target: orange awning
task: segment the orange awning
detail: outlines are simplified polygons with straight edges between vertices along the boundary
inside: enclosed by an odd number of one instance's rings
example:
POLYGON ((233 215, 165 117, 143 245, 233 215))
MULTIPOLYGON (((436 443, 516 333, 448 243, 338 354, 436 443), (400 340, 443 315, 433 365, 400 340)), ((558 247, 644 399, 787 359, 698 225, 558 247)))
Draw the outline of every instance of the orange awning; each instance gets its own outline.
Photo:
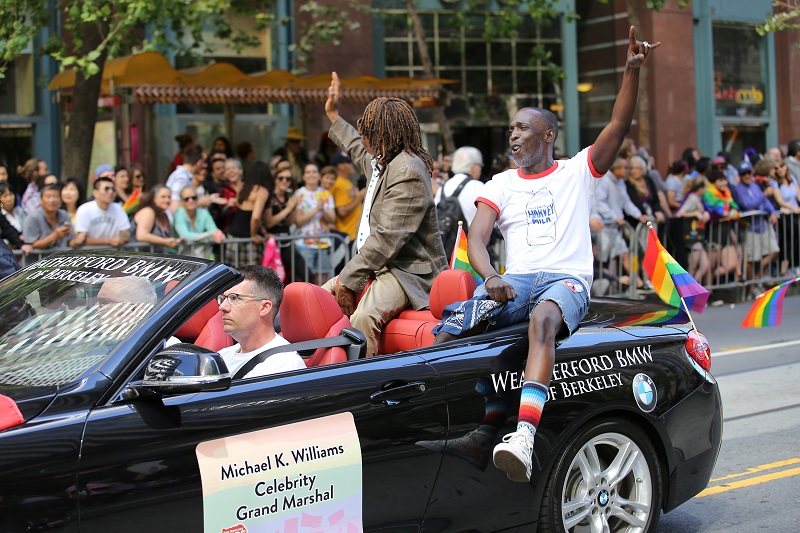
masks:
MULTIPOLYGON (((106 61, 102 75, 101 93, 108 94, 119 89, 129 89, 139 103, 300 103, 325 102, 330 81, 329 73, 305 77, 295 75, 285 70, 277 70, 251 75, 242 72, 232 64, 223 62, 177 71, 164 56, 153 51, 106 61)), ((342 78, 342 98, 350 102, 365 103, 379 96, 396 96, 410 101, 437 97, 438 85, 457 82, 449 79, 380 78, 364 75, 352 78, 342 78)), ((50 90, 71 91, 75 83, 75 71, 71 69, 57 74, 48 85, 50 90)))

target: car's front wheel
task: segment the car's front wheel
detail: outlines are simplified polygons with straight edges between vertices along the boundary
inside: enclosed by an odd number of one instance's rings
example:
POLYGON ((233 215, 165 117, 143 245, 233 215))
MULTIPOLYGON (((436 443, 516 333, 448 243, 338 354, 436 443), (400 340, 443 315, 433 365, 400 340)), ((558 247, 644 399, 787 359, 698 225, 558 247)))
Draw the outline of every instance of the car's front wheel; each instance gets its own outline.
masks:
POLYGON ((616 419, 607 419, 589 423, 578 431, 563 451, 548 480, 539 520, 539 531, 566 533, 651 533, 655 530, 660 514, 662 499, 662 474, 656 452, 648 437, 631 423, 616 419))

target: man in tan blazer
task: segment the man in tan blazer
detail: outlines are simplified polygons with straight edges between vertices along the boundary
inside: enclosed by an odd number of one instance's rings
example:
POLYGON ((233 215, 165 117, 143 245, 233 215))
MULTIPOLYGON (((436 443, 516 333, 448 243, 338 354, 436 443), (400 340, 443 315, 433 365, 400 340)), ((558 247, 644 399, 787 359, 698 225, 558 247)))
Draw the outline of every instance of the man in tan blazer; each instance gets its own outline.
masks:
POLYGON ((344 313, 350 316, 352 325, 367 336, 367 356, 376 355, 381 329, 386 322, 409 307, 416 310, 428 307, 429 294, 435 277, 448 266, 439 232, 431 184, 432 159, 422 148, 419 124, 411 108, 405 101, 394 98, 378 98, 369 103, 357 124, 358 130, 341 118, 337 109, 341 88, 338 76, 333 72, 325 111, 332 124, 328 135, 339 147, 347 151, 353 162, 369 179, 356 241, 358 252, 345 266, 339 275, 323 286, 335 296, 344 313), (356 304, 356 296, 371 282, 356 304))

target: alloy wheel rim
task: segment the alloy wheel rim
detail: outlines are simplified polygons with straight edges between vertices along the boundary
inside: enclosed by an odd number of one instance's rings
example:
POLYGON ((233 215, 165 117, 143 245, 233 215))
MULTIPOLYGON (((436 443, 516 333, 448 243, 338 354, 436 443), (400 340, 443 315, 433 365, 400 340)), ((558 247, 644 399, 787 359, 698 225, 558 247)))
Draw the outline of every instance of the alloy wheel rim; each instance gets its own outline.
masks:
POLYGON ((574 457, 567 473, 562 493, 562 522, 565 531, 573 533, 641 533, 645 530, 652 511, 653 487, 650 469, 643 451, 628 437, 618 433, 604 433, 589 440, 574 457))

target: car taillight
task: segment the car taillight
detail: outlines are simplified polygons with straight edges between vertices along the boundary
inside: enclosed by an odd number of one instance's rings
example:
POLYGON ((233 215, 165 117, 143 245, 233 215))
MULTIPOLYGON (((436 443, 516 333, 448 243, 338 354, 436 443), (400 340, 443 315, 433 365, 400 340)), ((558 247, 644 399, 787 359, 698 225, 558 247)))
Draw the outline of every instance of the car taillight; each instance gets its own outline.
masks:
POLYGON ((710 347, 707 340, 704 335, 695 330, 689 332, 685 345, 685 348, 688 354, 706 371, 710 371, 711 363, 711 356, 710 347))

